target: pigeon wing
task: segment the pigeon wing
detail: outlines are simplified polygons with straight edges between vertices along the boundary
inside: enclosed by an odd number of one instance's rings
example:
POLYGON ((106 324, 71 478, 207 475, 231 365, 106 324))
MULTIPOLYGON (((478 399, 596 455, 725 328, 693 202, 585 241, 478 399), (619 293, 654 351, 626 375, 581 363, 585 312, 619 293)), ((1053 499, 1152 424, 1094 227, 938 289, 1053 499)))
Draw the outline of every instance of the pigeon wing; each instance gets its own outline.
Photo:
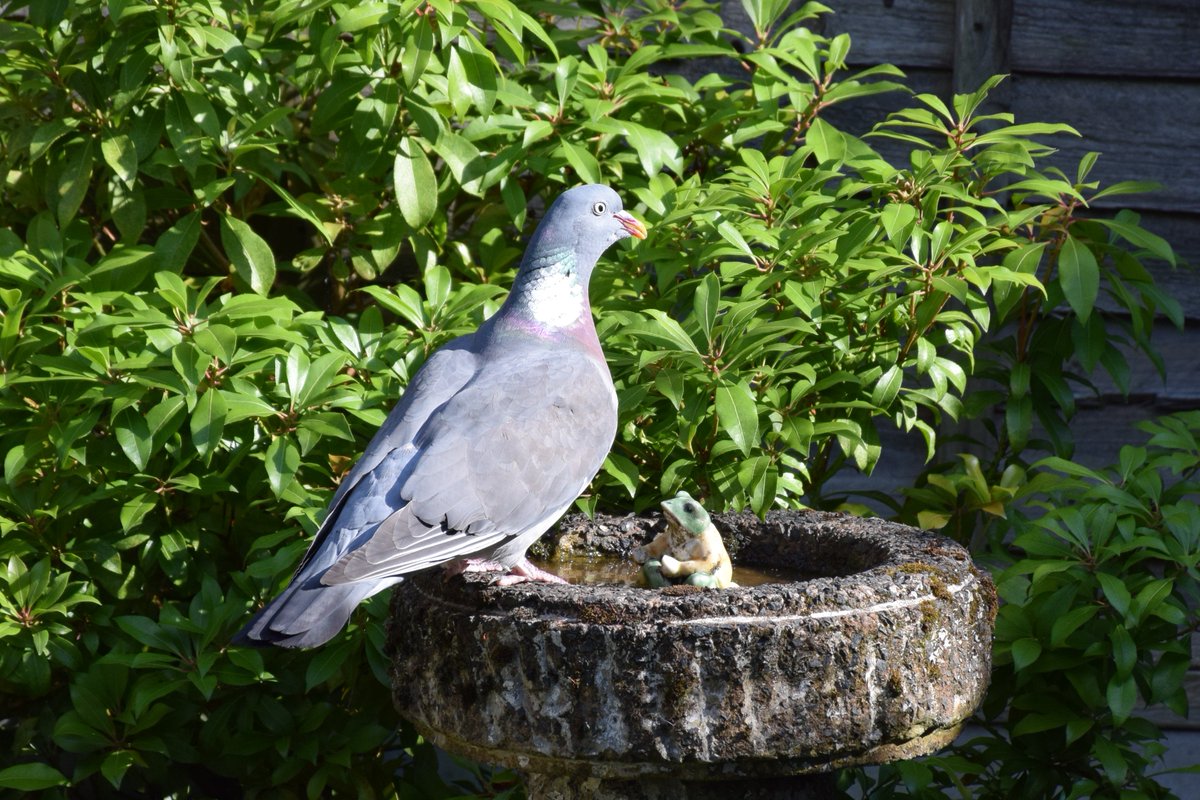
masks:
POLYGON ((398 488, 405 505, 383 521, 369 539, 342 558, 321 577, 327 585, 399 575, 475 553, 489 553, 526 533, 539 533, 587 487, 611 447, 616 427, 616 399, 606 366, 578 350, 522 353, 494 361, 438 412, 413 441, 418 449, 398 488))
POLYGON ((413 439, 432 415, 460 390, 477 372, 480 360, 474 346, 475 333, 451 341, 433 353, 417 372, 379 430, 370 441, 364 453, 341 482, 330 504, 323 522, 295 573, 296 578, 312 564, 313 570, 324 569, 343 555, 353 544, 365 527, 379 522, 398 508, 399 504, 388 506, 388 491, 402 476, 415 449, 413 439))

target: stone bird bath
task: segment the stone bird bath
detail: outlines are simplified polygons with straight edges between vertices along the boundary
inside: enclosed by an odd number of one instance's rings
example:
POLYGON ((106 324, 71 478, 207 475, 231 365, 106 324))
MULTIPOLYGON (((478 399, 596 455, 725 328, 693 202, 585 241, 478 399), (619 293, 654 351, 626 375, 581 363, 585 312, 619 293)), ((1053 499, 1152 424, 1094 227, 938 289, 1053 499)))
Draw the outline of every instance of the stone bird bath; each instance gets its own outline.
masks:
MULTIPOLYGON (((764 522, 749 514, 713 514, 735 564, 785 567, 816 578, 721 590, 682 586, 658 590, 606 585, 520 585, 498 589, 477 573, 445 581, 439 570, 404 581, 394 593, 391 644, 395 706, 428 740, 450 751, 523 772, 531 798, 810 798, 833 796, 831 771, 841 766, 882 763, 930 753, 948 744, 982 699, 988 683, 996 592, 988 575, 974 567, 965 549, 946 538, 886 521, 815 512, 771 512, 764 522)), ((654 517, 567 517, 554 535, 559 551, 625 553, 651 536, 660 518, 654 517)))

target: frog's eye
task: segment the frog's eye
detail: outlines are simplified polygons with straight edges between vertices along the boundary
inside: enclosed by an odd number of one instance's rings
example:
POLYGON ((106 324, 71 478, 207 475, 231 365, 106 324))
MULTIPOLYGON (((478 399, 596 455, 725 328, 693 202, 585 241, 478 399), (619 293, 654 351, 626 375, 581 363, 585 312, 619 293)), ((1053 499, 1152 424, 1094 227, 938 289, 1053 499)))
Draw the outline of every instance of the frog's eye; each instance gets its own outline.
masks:
POLYGON ((695 505, 689 502, 684 504, 683 508, 685 513, 690 514, 695 512, 695 505))

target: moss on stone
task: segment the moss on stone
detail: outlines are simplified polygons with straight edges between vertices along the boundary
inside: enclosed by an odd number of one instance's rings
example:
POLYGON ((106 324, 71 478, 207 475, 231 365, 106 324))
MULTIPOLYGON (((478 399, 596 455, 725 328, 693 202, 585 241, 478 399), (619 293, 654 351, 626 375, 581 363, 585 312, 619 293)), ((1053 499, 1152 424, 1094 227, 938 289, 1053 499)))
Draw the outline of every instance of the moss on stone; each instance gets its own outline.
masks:
POLYGON ((941 616, 937 604, 932 601, 927 600, 919 603, 919 609, 921 614, 922 628, 928 632, 937 624, 941 616))
POLYGON ((592 624, 605 625, 625 624, 636 621, 627 611, 618 606, 595 603, 590 603, 579 607, 578 612, 578 617, 580 621, 592 624))

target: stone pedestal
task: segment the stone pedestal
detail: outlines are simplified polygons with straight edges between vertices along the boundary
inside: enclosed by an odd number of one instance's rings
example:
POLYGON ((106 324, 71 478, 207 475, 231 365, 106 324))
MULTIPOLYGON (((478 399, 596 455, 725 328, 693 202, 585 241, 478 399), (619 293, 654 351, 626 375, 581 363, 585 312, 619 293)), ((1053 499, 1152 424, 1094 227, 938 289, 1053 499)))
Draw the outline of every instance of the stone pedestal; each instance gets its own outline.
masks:
MULTIPOLYGON (((676 587, 660 590, 597 585, 491 587, 486 576, 470 574, 446 580, 437 571, 402 582, 394 594, 391 643, 395 705, 426 738, 449 751, 523 771, 531 798, 819 798, 833 793, 825 774, 840 766, 886 762, 932 752, 948 743, 982 699, 988 682, 995 593, 989 576, 974 567, 964 549, 941 536, 886 522, 815 512, 777 512, 760 521, 751 515, 713 515, 737 564, 787 567, 818 578, 724 590, 676 587)), ((558 529, 562 548, 626 551, 652 536, 658 518, 570 518, 558 529)))
POLYGON ((832 775, 819 774, 788 777, 706 781, 687 781, 663 778, 620 779, 580 778, 571 775, 553 776, 529 772, 526 777, 527 796, 536 800, 834 800, 841 797, 832 775))

